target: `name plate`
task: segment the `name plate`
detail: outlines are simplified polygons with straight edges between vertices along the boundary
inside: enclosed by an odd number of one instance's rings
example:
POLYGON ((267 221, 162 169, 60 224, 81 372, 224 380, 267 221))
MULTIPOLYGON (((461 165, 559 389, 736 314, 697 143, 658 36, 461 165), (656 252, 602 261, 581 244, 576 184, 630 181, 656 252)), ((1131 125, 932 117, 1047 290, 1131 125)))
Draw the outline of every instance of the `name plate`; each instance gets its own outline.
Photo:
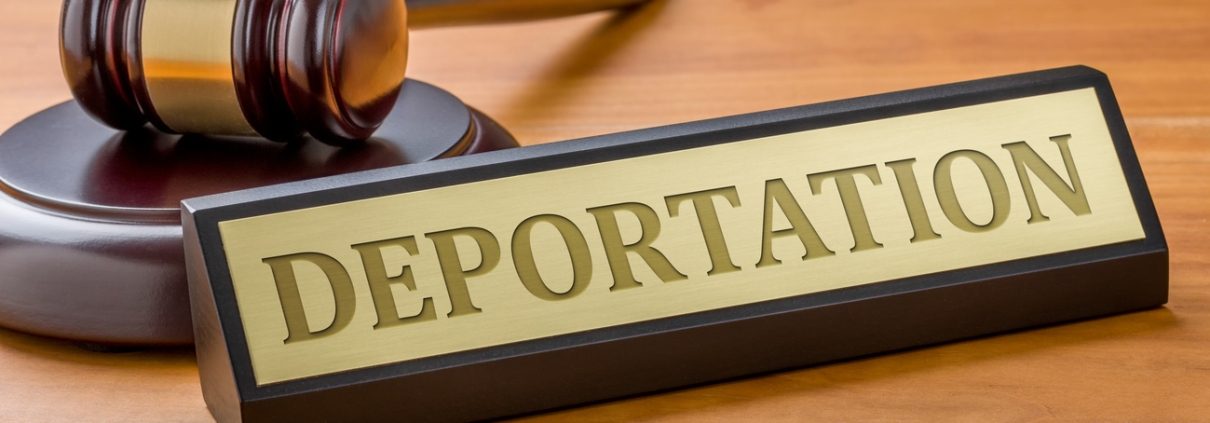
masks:
POLYGON ((335 420, 442 421, 493 418, 1074 319, 1157 306, 1167 297, 1167 247, 1107 78, 1093 69, 1073 67, 585 139, 188 200, 183 206, 199 366, 206 401, 219 421, 335 420))

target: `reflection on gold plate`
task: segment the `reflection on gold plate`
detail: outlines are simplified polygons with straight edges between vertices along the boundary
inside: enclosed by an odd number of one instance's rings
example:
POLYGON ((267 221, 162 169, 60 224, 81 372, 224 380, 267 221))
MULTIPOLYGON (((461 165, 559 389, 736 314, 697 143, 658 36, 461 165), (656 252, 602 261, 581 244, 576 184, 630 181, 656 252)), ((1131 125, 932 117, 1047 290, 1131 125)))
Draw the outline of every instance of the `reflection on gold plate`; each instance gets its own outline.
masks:
POLYGON ((258 385, 813 293, 1141 239, 1143 231, 1094 89, 1089 88, 639 157, 222 222, 219 227, 258 385))

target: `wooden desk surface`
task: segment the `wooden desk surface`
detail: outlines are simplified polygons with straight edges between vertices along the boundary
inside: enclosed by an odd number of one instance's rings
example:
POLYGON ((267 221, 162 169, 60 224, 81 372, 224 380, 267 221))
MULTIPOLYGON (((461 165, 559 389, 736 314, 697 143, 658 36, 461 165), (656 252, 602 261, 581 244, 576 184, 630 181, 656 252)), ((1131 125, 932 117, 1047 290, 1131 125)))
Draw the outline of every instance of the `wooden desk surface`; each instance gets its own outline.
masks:
MULTIPOLYGON (((497 118, 526 144, 531 144, 1074 64, 1087 64, 1110 74, 1171 247, 1171 298, 1164 308, 819 366, 532 416, 531 421, 996 421, 1210 421, 1210 181, 1210 1, 1022 0, 1014 1, 667 0, 623 18, 603 14, 537 23, 414 32, 409 74, 447 89, 497 118)), ((0 421, 211 421, 201 396, 194 357, 190 349, 150 350, 119 354, 91 353, 65 342, 0 330, 0 421)), ((70 97, 59 72, 56 1, 0 0, 0 128, 7 128, 34 112, 70 97)))

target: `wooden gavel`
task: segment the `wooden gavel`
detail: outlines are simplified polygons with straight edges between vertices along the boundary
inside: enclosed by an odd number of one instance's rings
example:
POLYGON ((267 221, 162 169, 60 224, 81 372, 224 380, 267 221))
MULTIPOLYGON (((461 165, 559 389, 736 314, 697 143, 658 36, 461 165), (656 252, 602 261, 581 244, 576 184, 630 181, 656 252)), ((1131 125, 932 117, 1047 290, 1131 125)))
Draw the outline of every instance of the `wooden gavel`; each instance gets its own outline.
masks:
POLYGON ((277 141, 295 140, 306 133, 329 144, 344 145, 369 138, 392 110, 405 76, 409 28, 555 17, 634 5, 645 0, 408 0, 366 0, 64 0, 61 24, 61 55, 65 75, 74 96, 84 110, 99 121, 116 129, 134 129, 149 123, 163 132, 223 135, 258 135, 277 141))

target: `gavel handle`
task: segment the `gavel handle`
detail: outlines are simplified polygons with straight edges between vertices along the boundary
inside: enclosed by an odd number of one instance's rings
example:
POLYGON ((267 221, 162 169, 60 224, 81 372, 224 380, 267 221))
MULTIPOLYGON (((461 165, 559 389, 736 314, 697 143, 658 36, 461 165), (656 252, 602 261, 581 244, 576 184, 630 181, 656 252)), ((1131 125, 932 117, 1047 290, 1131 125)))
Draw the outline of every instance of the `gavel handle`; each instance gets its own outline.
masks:
POLYGON ((418 28, 521 21, 560 17, 630 6, 644 3, 650 0, 406 0, 409 28, 418 28))

